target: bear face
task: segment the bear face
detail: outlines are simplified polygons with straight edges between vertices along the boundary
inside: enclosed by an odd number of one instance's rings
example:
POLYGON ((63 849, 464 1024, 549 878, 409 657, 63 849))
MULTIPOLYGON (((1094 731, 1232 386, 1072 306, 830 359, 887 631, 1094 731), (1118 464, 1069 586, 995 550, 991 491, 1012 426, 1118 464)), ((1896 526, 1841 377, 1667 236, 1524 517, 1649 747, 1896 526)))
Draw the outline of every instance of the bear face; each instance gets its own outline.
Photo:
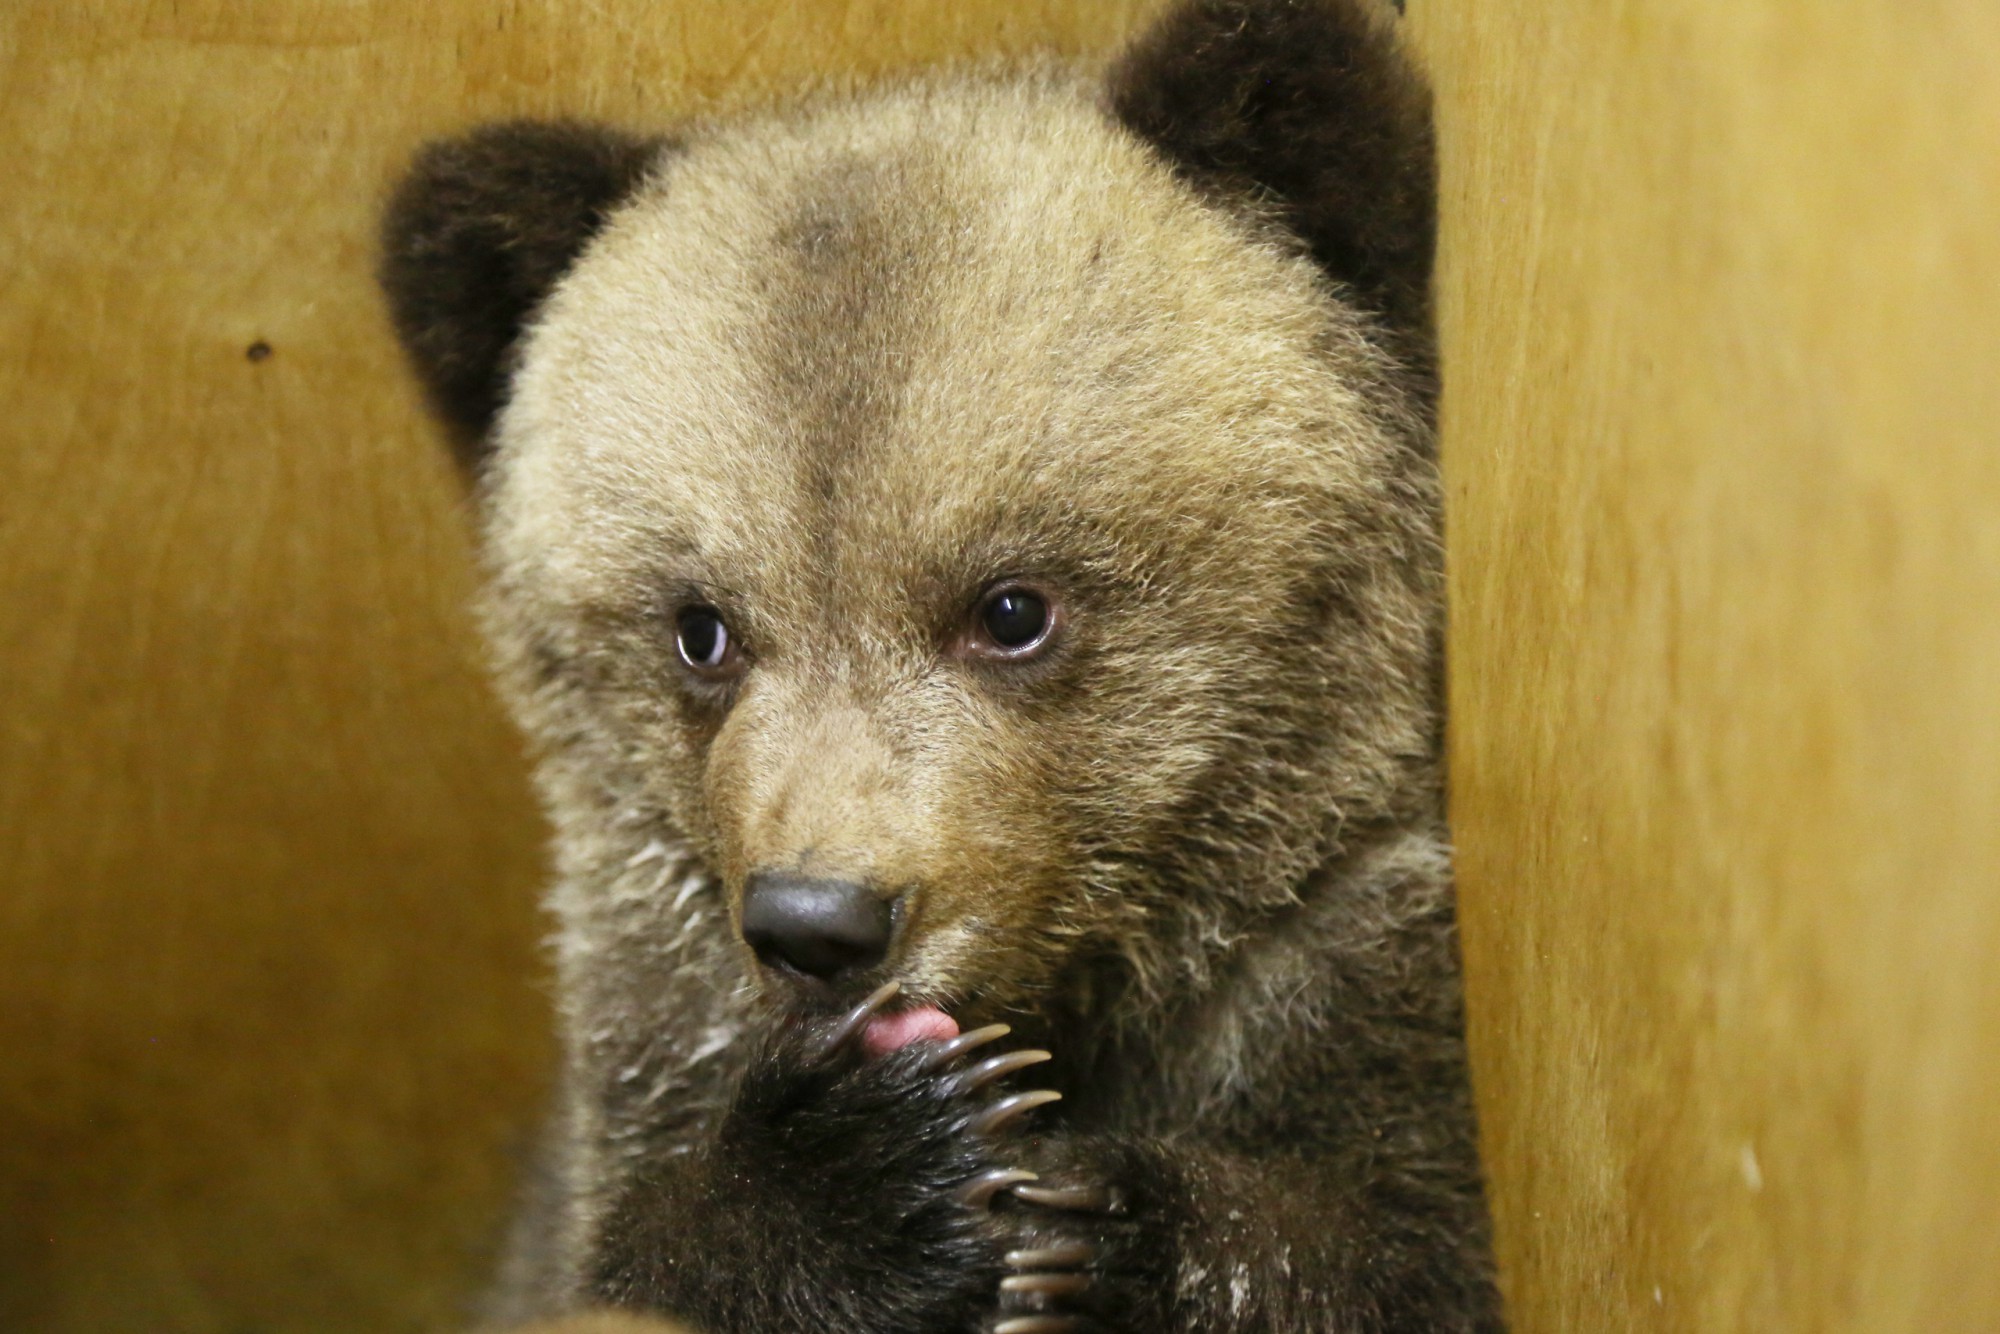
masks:
MULTIPOLYGON (((1360 317, 1336 299, 1320 270, 1266 220, 1201 198, 1067 80, 922 84, 725 129, 667 155, 559 283, 526 341, 485 484, 493 630, 516 704, 549 754, 565 838, 623 860, 634 832, 671 828, 719 878, 736 922, 751 878, 779 874, 854 883, 893 910, 893 938, 881 960, 789 997, 845 1002, 892 976, 912 1000, 981 1018, 1048 990, 1077 956, 1115 954, 1152 986, 1185 966, 1193 939, 1285 902, 1351 823, 1378 819, 1422 784, 1430 761, 1437 562, 1424 428, 1360 317), (1041 603, 1048 634, 1026 654, 1002 652, 981 624, 992 595, 1015 588, 1041 603), (689 662, 679 632, 690 613, 720 622, 726 670, 689 662)), ((786 968, 762 968, 766 985, 797 982, 786 968)))

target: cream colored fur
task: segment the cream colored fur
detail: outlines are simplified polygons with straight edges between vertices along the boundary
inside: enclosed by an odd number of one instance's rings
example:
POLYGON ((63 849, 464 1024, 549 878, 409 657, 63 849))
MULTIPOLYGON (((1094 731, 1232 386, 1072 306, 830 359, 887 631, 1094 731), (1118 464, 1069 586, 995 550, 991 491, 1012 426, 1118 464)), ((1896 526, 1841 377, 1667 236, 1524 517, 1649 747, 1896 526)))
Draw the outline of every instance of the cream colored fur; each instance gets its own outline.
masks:
POLYGON ((1278 228, 1200 199, 1098 107, 1092 85, 1052 69, 1012 81, 927 81, 694 132, 591 244, 530 330, 483 493, 492 588, 486 614, 508 694, 541 748, 541 786, 557 831, 559 948, 573 1091, 561 1174, 562 1264, 573 1264, 623 1155, 702 1135, 722 1106, 758 983, 732 923, 746 873, 776 866, 905 887, 912 914, 894 970, 909 993, 971 1022, 1002 1014, 1108 1012, 1092 1050, 1184 1031, 1146 1083, 1105 1097, 1192 1118, 1236 1091, 1245 1050, 1308 1039, 1327 1017, 1297 998, 1333 942, 1361 956, 1449 898, 1449 871, 1436 833, 1436 494, 1425 426, 1362 321, 1278 228), (938 649, 991 579, 1022 573, 1063 590, 1081 670, 1052 701, 979 676, 938 649), (690 588, 721 607, 757 664, 726 713, 687 694, 673 658, 673 597, 690 588))

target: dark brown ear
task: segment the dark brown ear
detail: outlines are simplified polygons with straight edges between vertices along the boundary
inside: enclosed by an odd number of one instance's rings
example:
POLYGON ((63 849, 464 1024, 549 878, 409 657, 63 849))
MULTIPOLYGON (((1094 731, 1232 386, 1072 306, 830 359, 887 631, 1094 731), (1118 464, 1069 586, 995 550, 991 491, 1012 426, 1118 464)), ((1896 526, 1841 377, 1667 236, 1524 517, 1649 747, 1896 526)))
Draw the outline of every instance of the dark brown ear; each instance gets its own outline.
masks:
POLYGON ((1173 9, 1123 55, 1110 74, 1108 91, 1113 114, 1203 189, 1252 194, 1274 203, 1321 264, 1417 351, 1429 348, 1429 278, 1435 239, 1435 189, 1429 92, 1398 46, 1395 20, 1379 0, 1187 0, 1173 9))
POLYGON ((634 190, 665 144, 592 125, 568 122, 511 122, 482 128, 424 148, 395 192, 383 218, 379 274, 397 332, 438 416, 450 427, 461 462, 473 468, 483 456, 490 428, 506 397, 518 339, 527 321, 616 205, 634 190))

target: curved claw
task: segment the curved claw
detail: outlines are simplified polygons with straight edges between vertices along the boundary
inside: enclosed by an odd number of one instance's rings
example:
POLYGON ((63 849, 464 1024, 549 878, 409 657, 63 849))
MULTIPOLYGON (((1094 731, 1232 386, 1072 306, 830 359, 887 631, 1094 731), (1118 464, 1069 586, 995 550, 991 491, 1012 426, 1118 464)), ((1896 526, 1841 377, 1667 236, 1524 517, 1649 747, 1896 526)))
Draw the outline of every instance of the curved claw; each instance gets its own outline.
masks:
POLYGON ((1082 1241, 1068 1241, 1037 1248, 1012 1250, 1005 1253, 1004 1262, 1009 1268, 1020 1270, 1068 1269, 1086 1266, 1096 1258, 1097 1251, 1095 1245, 1082 1241))
POLYGON ((1108 1213, 1115 1211, 1116 1203, 1109 1190, 1095 1186, 1067 1187, 1051 1187, 1019 1185, 1010 1188, 1017 1197, 1031 1203, 1050 1208, 1072 1211, 1108 1213))
POLYGON ((937 1045, 923 1062, 923 1070, 934 1071, 948 1064, 966 1052, 987 1044, 1011 1032, 1011 1026, 1003 1023, 995 1023, 971 1031, 937 1045))
POLYGON ((1038 1107, 1060 1100, 1063 1095, 1053 1090, 1038 1090, 1011 1095, 997 1100, 975 1116, 968 1125, 968 1131, 977 1136, 989 1135, 1028 1112, 1038 1107))
POLYGON ((988 1059, 952 1077, 950 1090, 953 1095, 967 1094, 1014 1072, 1052 1059, 1052 1053, 1045 1050, 1029 1049, 1002 1054, 988 1059))
POLYGON ((973 1177, 958 1189, 956 1196, 959 1203, 971 1208, 984 1208, 1002 1190, 1018 1184, 1037 1180, 1037 1174, 1023 1169, 1003 1168, 990 1170, 973 1177))
POLYGON ((1090 1288, 1092 1279, 1087 1275, 1073 1272, 1038 1272, 1012 1275, 1001 1280, 1000 1289, 1003 1293, 1017 1293, 1059 1298, 1077 1296, 1090 1288))
POLYGON ((1070 1334, 1083 1328, 1081 1321, 1074 1316, 1038 1314, 1012 1317, 1001 1321, 992 1327, 991 1334, 1070 1334))
POLYGON ((830 1055, 854 1038, 866 1025, 900 990, 900 983, 893 980, 884 983, 846 1014, 828 1035, 822 1047, 822 1055, 830 1055))

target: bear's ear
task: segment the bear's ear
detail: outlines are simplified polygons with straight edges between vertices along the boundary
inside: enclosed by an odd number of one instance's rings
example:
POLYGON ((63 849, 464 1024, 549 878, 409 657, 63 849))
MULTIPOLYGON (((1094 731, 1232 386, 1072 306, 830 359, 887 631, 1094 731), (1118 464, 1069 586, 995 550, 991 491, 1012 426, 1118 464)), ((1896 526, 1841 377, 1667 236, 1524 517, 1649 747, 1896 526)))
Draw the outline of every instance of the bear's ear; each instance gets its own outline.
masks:
POLYGON ((437 414, 451 430, 460 461, 471 469, 483 458, 491 425, 505 400, 519 336, 535 310, 619 202, 633 192, 665 144, 602 127, 572 122, 512 122, 488 126, 424 148, 389 202, 382 224, 379 276, 397 332, 437 414))
POLYGON ((1435 236, 1435 191, 1429 93, 1401 50, 1386 0, 1183 0, 1126 51, 1109 73, 1108 102, 1118 121, 1155 147, 1185 176, 1203 189, 1251 193, 1278 205, 1284 218, 1329 273, 1349 286, 1418 351, 1428 344, 1430 274, 1435 236))

